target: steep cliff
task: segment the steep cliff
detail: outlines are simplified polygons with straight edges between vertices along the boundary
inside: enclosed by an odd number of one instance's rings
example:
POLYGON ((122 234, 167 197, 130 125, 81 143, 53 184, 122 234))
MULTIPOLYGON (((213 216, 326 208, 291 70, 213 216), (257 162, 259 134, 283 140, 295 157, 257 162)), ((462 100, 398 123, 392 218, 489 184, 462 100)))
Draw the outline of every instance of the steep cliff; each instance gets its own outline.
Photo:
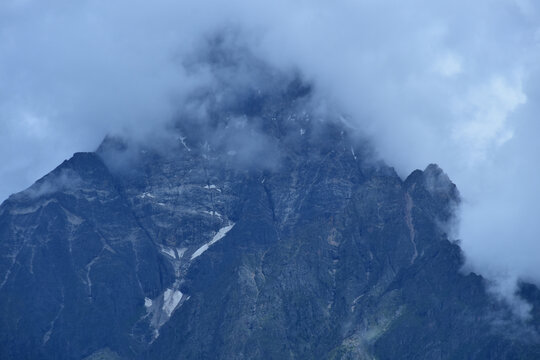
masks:
MULTIPOLYGON (((484 280, 475 274, 461 274, 462 256, 459 246, 450 240, 444 230, 459 202, 458 190, 435 164, 402 180, 391 167, 372 161, 367 145, 352 136, 345 122, 338 119, 326 119, 305 110, 311 90, 296 81, 273 94, 254 92, 226 106, 215 107, 207 122, 183 121, 171 130, 171 143, 135 145, 109 137, 95 153, 78 153, 26 190, 9 198, 0 206, 0 359, 96 359, 100 358, 197 359, 468 359, 540 358, 540 347, 536 334, 538 314, 524 324, 512 319, 506 306, 487 295, 484 280)), ((528 284, 523 293, 534 304, 539 304, 537 288, 528 284)))

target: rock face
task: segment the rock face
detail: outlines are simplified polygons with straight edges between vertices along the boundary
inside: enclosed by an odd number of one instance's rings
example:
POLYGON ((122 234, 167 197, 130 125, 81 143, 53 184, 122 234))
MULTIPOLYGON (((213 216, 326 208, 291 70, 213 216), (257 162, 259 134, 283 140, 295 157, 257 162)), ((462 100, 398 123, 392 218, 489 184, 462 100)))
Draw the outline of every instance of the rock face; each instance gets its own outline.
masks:
POLYGON ((404 181, 388 166, 370 161, 369 152, 349 136, 350 130, 341 121, 323 121, 302 110, 310 96, 310 89, 295 83, 275 93, 249 96, 242 103, 217 109, 204 125, 186 121, 173 130, 174 143, 133 146, 109 137, 95 153, 78 153, 23 192, 12 196, 0 206, 0 359, 501 359, 540 359, 540 346, 535 332, 539 322, 539 291, 528 284, 522 294, 534 304, 533 317, 523 323, 512 319, 506 306, 486 294, 484 280, 475 274, 461 274, 462 256, 458 245, 450 241, 443 230, 460 198, 456 188, 436 164, 414 172, 404 181))

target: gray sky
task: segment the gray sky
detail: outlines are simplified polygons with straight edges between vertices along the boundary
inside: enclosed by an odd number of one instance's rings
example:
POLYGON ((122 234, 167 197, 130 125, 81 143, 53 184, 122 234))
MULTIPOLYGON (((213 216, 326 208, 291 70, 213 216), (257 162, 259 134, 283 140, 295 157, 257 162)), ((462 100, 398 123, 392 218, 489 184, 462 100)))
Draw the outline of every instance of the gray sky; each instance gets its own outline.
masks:
POLYGON ((328 100, 329 107, 345 112, 359 128, 372 138, 379 155, 403 176, 434 161, 439 164, 458 186, 464 198, 459 233, 471 269, 496 280, 495 292, 510 299, 517 277, 540 283, 540 244, 536 227, 540 206, 540 192, 537 185, 540 174, 538 105, 539 99, 540 9, 533 0, 432 1, 422 0, 340 0, 331 2, 319 0, 230 1, 200 0, 196 2, 163 0, 74 1, 2 0, 0 8, 0 199, 23 189, 76 151, 93 151, 106 133, 122 133, 141 139, 161 130, 171 117, 182 96, 201 83, 212 81, 209 73, 187 73, 181 65, 206 36, 232 27, 254 54, 278 69, 298 68, 315 85, 320 96, 328 100))

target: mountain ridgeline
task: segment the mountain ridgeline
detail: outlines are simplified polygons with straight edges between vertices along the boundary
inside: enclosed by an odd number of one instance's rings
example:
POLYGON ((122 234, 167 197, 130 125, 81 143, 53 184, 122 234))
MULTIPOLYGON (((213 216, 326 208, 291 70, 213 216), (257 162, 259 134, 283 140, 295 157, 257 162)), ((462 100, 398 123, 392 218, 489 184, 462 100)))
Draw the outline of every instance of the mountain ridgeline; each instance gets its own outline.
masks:
POLYGON ((403 181, 392 168, 372 160, 368 146, 358 140, 343 119, 325 119, 310 111, 311 89, 296 80, 272 92, 253 90, 226 102, 202 93, 207 110, 205 121, 186 114, 160 143, 136 144, 108 137, 95 153, 77 153, 25 191, 11 196, 0 207, 0 359, 539 359, 540 345, 536 333, 540 320, 540 293, 534 285, 523 285, 521 295, 534 305, 530 320, 515 320, 506 305, 486 293, 486 281, 479 275, 462 273, 463 256, 458 244, 449 239, 444 226, 451 222, 460 197, 457 188, 437 165, 429 165, 424 171, 416 170, 403 181))

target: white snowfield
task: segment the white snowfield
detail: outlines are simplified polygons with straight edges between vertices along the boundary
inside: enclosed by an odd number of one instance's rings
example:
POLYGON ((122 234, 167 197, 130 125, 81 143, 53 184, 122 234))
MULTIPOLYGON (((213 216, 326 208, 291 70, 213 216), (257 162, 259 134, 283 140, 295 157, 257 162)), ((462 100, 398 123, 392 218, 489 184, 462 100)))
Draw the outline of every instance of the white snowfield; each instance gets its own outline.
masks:
POLYGON ((162 246, 160 250, 164 253, 168 255, 174 259, 176 256, 174 249, 169 247, 162 246))
POLYGON ((145 300, 145 306, 146 308, 150 308, 152 305, 153 301, 149 298, 145 297, 144 302, 145 300))
POLYGON ((232 224, 221 228, 214 236, 211 241, 203 245, 198 249, 191 255, 191 260, 195 259, 196 258, 202 254, 212 245, 226 236, 227 233, 233 228, 235 224, 233 222, 232 224))
POLYGON ((215 211, 210 211, 204 210, 203 213, 213 216, 218 216, 216 217, 221 218, 223 217, 219 212, 215 211))
POLYGON ((163 312, 164 310, 168 317, 170 317, 173 312, 176 308, 182 298, 183 295, 181 291, 177 290, 169 289, 167 289, 164 294, 163 303, 163 308, 162 306, 163 312))
MULTIPOLYGON (((174 266, 177 279, 171 287, 166 289, 163 293, 154 299, 144 298, 144 304, 147 312, 151 317, 151 326, 153 329, 153 341, 159 337, 159 328, 168 321, 174 312, 181 304, 182 300, 186 301, 190 298, 182 293, 179 289, 181 281, 179 277, 179 270, 181 260, 188 248, 176 248, 160 245, 160 251, 165 254, 174 266)), ((210 246, 223 238, 236 224, 232 223, 230 225, 220 228, 210 241, 205 244, 195 251, 191 256, 191 261, 205 252, 210 246)))
POLYGON ((145 192, 138 196, 138 197, 143 199, 146 198, 154 198, 156 197, 152 194, 148 192, 145 192))

